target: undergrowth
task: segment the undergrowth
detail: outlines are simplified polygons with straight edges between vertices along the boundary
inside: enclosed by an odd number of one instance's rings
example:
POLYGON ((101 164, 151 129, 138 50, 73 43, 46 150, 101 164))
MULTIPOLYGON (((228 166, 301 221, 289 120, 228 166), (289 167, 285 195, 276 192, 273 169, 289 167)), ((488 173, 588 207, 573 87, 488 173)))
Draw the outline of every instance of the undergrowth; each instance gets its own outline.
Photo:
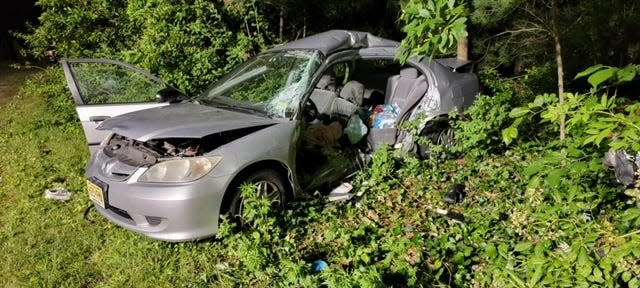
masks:
MULTIPOLYGON (((33 78, 8 106, 0 108, 0 209, 0 253, 4 256, 0 271, 0 286, 45 286, 170 287, 181 286, 247 287, 296 286, 360 287, 449 286, 459 287, 590 286, 619 286, 638 287, 640 246, 640 209, 622 193, 611 172, 601 164, 595 155, 581 160, 579 164, 564 161, 533 165, 550 154, 545 145, 536 145, 536 139, 513 146, 502 145, 488 153, 484 148, 500 141, 464 137, 484 130, 499 139, 500 129, 509 125, 505 111, 498 128, 484 125, 480 110, 465 123, 467 130, 457 138, 470 149, 446 152, 426 160, 409 158, 399 161, 395 152, 383 149, 374 154, 371 167, 358 174, 352 182, 360 197, 345 203, 328 203, 318 194, 289 204, 285 211, 272 211, 267 201, 258 197, 252 187, 244 187, 247 223, 242 228, 224 219, 218 237, 203 241, 175 244, 154 241, 117 227, 92 212, 84 220, 83 213, 90 203, 85 191, 83 171, 88 152, 60 71, 53 69, 33 78), (60 185, 74 193, 72 200, 64 203, 44 199, 43 190, 60 185), (466 186, 466 197, 457 204, 448 204, 442 199, 455 183, 466 186), (541 177, 539 172, 553 168, 567 168, 558 176, 541 177), (327 269, 317 272, 312 263, 323 259, 328 265, 327 269)), ((496 101, 513 107, 508 88, 496 101)))

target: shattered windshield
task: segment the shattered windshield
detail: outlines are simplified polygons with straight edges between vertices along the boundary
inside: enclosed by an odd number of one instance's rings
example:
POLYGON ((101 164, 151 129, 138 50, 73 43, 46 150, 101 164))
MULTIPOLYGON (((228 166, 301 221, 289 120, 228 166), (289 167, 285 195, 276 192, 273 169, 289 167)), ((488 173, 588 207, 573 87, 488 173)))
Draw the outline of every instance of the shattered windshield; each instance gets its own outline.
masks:
POLYGON ((317 51, 280 51, 280 52, 261 54, 253 58, 230 73, 224 78, 217 82, 201 95, 198 100, 201 104, 219 106, 225 108, 255 111, 273 117, 289 117, 294 114, 299 107, 300 100, 310 84, 311 78, 321 64, 321 54, 317 51))

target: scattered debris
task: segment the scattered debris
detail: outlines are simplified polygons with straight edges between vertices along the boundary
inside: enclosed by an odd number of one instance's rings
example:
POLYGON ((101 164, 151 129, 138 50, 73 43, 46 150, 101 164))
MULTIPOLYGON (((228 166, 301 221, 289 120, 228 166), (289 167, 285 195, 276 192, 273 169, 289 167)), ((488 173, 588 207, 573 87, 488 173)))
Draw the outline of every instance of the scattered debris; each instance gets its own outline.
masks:
POLYGON ((328 263, 323 260, 317 260, 313 262, 312 265, 314 272, 321 272, 327 269, 328 267, 328 263))
POLYGON ((446 210, 442 209, 436 209, 436 213, 445 216, 450 219, 456 222, 463 223, 465 222, 464 216, 460 213, 453 211, 446 210))
POLYGON ((45 191, 45 198, 48 199, 55 200, 63 202, 70 200, 72 197, 72 193, 63 188, 56 188, 51 190, 47 189, 45 191))
POLYGON ((349 193, 353 188, 351 184, 344 182, 329 193, 328 198, 330 202, 340 202, 347 201, 353 198, 355 194, 349 193))
POLYGON ((357 114, 353 114, 350 118, 344 131, 348 138, 351 144, 356 144, 366 135, 368 131, 367 127, 362 120, 357 114))
POLYGON ((444 201, 448 203, 453 204, 461 202, 466 195, 466 190, 464 185, 462 184, 454 184, 450 192, 446 193, 444 196, 444 201))

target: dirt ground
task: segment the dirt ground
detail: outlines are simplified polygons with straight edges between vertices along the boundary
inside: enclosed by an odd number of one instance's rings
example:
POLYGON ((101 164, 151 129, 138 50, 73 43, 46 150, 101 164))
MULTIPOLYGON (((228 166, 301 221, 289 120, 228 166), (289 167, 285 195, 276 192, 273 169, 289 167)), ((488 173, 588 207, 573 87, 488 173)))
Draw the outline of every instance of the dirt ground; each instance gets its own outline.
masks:
POLYGON ((37 69, 17 69, 10 67, 11 62, 0 61, 0 106, 1 106, 9 102, 16 94, 28 75, 32 74, 38 71, 37 69))

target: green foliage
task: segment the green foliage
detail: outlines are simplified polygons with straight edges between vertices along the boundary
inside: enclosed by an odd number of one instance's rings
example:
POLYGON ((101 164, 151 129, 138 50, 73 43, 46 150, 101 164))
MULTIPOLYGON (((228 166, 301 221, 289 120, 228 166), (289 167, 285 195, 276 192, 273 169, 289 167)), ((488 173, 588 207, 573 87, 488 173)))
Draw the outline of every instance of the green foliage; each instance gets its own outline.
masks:
POLYGON ((30 48, 30 54, 41 58, 44 50, 50 46, 55 46, 59 57, 92 57, 121 59, 146 69, 175 85, 189 94, 199 92, 215 80, 249 57, 273 43, 273 36, 264 17, 265 11, 253 1, 244 1, 236 5, 227 6, 223 3, 199 0, 187 2, 175 1, 129 1, 111 0, 89 1, 43 0, 38 3, 42 10, 41 25, 34 29, 32 34, 22 34, 30 48))
MULTIPOLYGON (((473 36, 472 50, 474 55, 482 55, 482 66, 498 68, 510 75, 523 75, 530 68, 550 65, 555 69, 554 49, 550 25, 551 21, 550 1, 496 0, 474 0, 469 2, 471 5, 469 30, 473 36)), ((566 1, 558 0, 559 13, 558 22, 562 46, 565 75, 573 75, 588 65, 599 63, 612 66, 638 62, 640 54, 628 48, 638 46, 639 40, 637 27, 640 17, 640 7, 628 1, 617 0, 613 1, 586 0, 580 1, 566 1)), ((539 91, 535 90, 539 93, 549 93, 553 90, 539 91)))
POLYGON ((501 79, 495 70, 488 70, 483 72, 482 77, 483 84, 488 88, 493 90, 493 95, 480 95, 473 105, 464 114, 459 116, 453 124, 458 142, 457 146, 454 150, 473 156, 486 153, 494 153, 503 151, 505 147, 503 143, 501 134, 503 130, 508 127, 511 121, 509 117, 509 111, 522 103, 528 99, 532 93, 527 87, 515 80, 507 80, 501 79))
POLYGON ((542 123, 551 123, 555 128, 559 126, 561 120, 566 119, 571 143, 582 146, 590 144, 600 148, 601 142, 611 149, 630 149, 634 151, 640 151, 640 117, 637 112, 640 108, 640 104, 634 104, 623 107, 624 114, 619 107, 615 96, 610 98, 607 94, 597 95, 598 89, 602 84, 607 83, 616 86, 629 82, 635 78, 637 65, 630 65, 622 69, 597 65, 589 68, 578 74, 576 78, 589 76, 588 81, 593 85, 592 94, 583 95, 570 93, 565 93, 565 103, 559 103, 557 96, 553 94, 544 94, 537 96, 535 100, 525 106, 514 108, 508 116, 515 119, 511 126, 503 131, 503 139, 507 144, 518 137, 518 126, 539 114, 542 123))
POLYGON ((256 8, 254 1, 245 1, 241 4, 226 7, 219 2, 198 0, 191 3, 159 1, 129 1, 127 8, 128 21, 139 31, 135 44, 128 47, 123 52, 126 61, 140 66, 159 75, 167 81, 188 92, 198 92, 237 65, 266 46, 271 36, 261 11, 256 8))
POLYGON ((28 82, 18 97, 0 110, 0 197, 0 252, 4 257, 0 272, 0 286, 90 287, 153 286, 271 287, 275 285, 315 287, 325 285, 330 287, 447 286, 474 287, 535 286, 636 286, 639 280, 640 211, 635 204, 619 201, 619 189, 611 184, 612 174, 602 167, 599 158, 573 146, 556 152, 552 147, 524 144, 500 154, 484 154, 480 157, 419 159, 407 158, 400 162, 392 151, 380 149, 373 155, 371 167, 358 174, 352 182, 360 198, 352 202, 327 204, 323 196, 316 194, 291 204, 284 212, 275 213, 268 201, 258 196, 253 186, 243 187, 249 229, 240 229, 224 219, 217 240, 174 244, 157 242, 115 226, 96 214, 90 213, 91 223, 82 219, 83 210, 89 205, 83 174, 87 154, 81 128, 76 122, 71 101, 60 69, 52 69, 28 82), (75 193, 73 199, 64 203, 43 199, 43 189, 61 185, 75 193), (446 204, 441 196, 449 191, 452 183, 464 183, 468 195, 458 204, 446 204), (328 270, 314 273, 312 263, 321 259, 328 263, 328 270), (460 213, 465 218, 457 222, 442 215, 442 210, 460 213))
POLYGON ((19 34, 27 42, 29 49, 28 54, 42 59, 44 50, 54 45, 60 56, 69 57, 114 57, 118 52, 126 49, 136 41, 137 32, 130 24, 125 13, 128 1, 118 0, 83 0, 79 1, 69 0, 41 0, 36 3, 42 12, 40 19, 40 25, 29 34, 19 34))
POLYGON ((624 196, 612 183, 612 172, 603 167, 601 160, 605 151, 611 149, 630 149, 637 152, 640 132, 637 112, 640 107, 636 103, 620 110, 622 102, 606 94, 599 94, 597 88, 604 83, 619 84, 633 78, 628 70, 619 74, 620 69, 597 65, 582 72, 577 77, 589 77, 589 82, 594 86, 591 94, 584 95, 571 93, 565 95, 565 103, 560 104, 555 94, 540 94, 531 103, 512 109, 509 115, 514 121, 511 126, 503 131, 504 140, 508 143, 517 138, 520 126, 541 124, 548 129, 557 129, 562 119, 566 119, 568 131, 566 141, 559 141, 547 136, 546 143, 540 138, 538 150, 522 173, 528 182, 526 192, 541 193, 546 217, 558 218, 558 222, 543 220, 549 229, 557 224, 561 233, 549 241, 529 241, 514 258, 511 265, 525 267, 531 276, 523 278, 516 274, 508 275, 516 282, 531 281, 536 284, 547 285, 611 286, 622 285, 636 286, 638 274, 629 270, 637 271, 637 263, 631 251, 638 247, 636 208, 630 205, 638 203, 637 188, 627 190, 624 196), (605 217, 609 223, 598 222, 598 217, 605 217), (563 208, 555 207, 553 203, 563 204, 563 208), (632 201, 619 201, 628 196, 632 201), (560 275, 573 275, 570 280, 560 275))
POLYGON ((455 47, 457 41, 467 36, 466 25, 467 18, 464 16, 465 10, 464 5, 455 0, 410 0, 403 9, 400 20, 404 22, 404 26, 402 30, 406 33, 406 37, 401 41, 401 48, 398 53, 398 58, 403 62, 412 57, 422 58, 428 55, 431 59, 436 54, 444 54, 449 53, 452 47, 455 47))
POLYGON ((616 87, 631 81, 635 79, 638 74, 640 74, 640 65, 634 64, 630 64, 622 68, 606 66, 599 64, 587 68, 576 75, 574 79, 582 78, 588 76, 587 80, 594 90, 596 90, 604 84, 609 84, 612 86, 616 87))

